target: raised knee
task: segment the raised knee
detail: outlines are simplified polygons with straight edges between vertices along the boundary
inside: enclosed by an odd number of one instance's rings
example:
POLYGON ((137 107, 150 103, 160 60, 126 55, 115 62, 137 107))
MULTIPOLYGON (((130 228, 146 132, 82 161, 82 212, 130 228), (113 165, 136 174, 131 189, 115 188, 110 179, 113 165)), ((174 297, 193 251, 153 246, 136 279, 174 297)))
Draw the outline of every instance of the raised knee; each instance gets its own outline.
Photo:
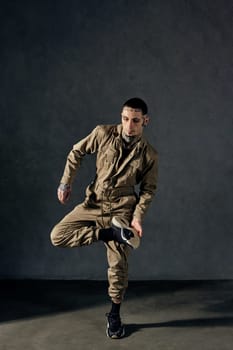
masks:
POLYGON ((59 238, 59 233, 56 227, 56 225, 51 232, 50 235, 51 243, 55 246, 60 246, 61 244, 61 240, 59 238))

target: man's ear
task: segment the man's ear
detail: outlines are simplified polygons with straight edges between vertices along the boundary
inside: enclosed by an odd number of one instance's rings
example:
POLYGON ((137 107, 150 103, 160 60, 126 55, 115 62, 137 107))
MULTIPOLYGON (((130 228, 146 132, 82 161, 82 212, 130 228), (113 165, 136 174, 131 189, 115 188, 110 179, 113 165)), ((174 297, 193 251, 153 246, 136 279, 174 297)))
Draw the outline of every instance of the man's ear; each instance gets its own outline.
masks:
POLYGON ((144 115, 144 117, 143 126, 147 126, 149 122, 149 118, 148 115, 144 115))

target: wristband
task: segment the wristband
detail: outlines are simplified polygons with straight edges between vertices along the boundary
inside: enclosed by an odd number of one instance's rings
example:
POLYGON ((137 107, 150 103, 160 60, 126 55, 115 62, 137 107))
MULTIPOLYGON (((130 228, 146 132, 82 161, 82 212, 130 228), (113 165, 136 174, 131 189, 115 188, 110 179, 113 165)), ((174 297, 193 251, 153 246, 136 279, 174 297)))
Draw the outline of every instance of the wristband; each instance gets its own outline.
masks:
POLYGON ((59 188, 61 191, 65 191, 70 189, 71 186, 68 184, 62 184, 62 182, 59 186, 59 188))

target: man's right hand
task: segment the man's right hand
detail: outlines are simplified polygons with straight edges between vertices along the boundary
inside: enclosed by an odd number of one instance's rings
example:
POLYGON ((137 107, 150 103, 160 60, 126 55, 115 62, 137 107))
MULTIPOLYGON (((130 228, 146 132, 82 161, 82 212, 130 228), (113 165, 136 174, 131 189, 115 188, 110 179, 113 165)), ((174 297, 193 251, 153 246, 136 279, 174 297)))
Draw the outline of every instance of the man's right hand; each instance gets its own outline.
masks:
POLYGON ((58 188, 57 192, 58 200, 63 204, 64 204, 70 199, 71 193, 71 186, 69 185, 60 184, 60 186, 58 188))

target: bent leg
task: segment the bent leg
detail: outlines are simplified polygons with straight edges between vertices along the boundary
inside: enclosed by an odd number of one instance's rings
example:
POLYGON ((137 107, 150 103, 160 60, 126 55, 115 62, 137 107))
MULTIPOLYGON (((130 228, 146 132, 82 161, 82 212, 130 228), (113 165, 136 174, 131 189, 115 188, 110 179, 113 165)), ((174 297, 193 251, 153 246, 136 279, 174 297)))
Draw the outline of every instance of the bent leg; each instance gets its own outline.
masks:
MULTIPOLYGON (((76 207, 57 224, 53 229, 51 233, 51 240, 53 245, 63 247, 77 247, 85 245, 89 245, 97 241, 98 241, 100 228, 106 228, 111 226, 111 216, 103 217, 100 209, 94 209, 86 208, 81 204, 76 207)), ((114 303, 121 303, 124 297, 125 292, 128 286, 128 258, 131 248, 123 244, 114 241, 110 241, 104 245, 107 247, 107 256, 109 268, 108 269, 108 280, 109 284, 108 293, 114 303)), ((129 220, 125 219, 126 224, 129 225, 129 220)))
POLYGON ((56 246, 65 247, 77 247, 85 245, 89 245, 94 242, 98 241, 98 235, 99 229, 97 225, 96 219, 98 216, 97 210, 86 209, 82 204, 77 206, 58 223, 52 230, 50 235, 52 244, 56 246))

